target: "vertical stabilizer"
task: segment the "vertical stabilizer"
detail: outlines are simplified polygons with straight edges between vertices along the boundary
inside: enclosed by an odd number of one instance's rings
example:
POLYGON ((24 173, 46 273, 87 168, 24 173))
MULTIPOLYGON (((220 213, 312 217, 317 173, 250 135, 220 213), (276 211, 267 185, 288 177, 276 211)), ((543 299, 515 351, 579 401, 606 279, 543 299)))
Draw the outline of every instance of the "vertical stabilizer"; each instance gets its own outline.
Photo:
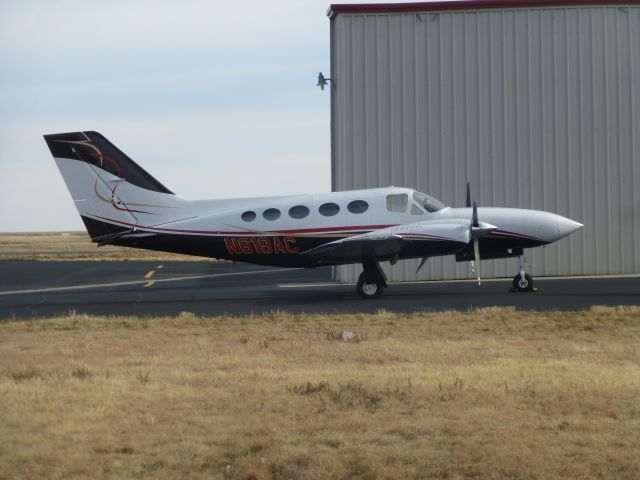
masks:
POLYGON ((180 207, 186 202, 174 194, 100 134, 96 132, 75 132, 71 133, 45 135, 44 137, 70 192, 75 204, 92 239, 96 241, 132 230, 138 227, 157 225, 178 219, 180 207))

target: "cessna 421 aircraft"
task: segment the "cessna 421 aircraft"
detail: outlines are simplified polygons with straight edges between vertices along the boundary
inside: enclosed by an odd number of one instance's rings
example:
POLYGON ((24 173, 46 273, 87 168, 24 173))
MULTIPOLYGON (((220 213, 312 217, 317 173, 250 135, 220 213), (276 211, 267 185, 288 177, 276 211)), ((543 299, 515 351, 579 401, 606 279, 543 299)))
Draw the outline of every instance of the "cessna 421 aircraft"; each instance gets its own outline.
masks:
POLYGON ((581 228, 582 224, 558 215, 542 211, 506 208, 478 208, 471 200, 467 183, 467 208, 450 208, 430 196, 412 189, 391 187, 320 194, 208 200, 188 200, 174 194, 96 131, 44 135, 92 241, 101 246, 109 244, 284 267, 311 267, 357 263, 364 266, 356 287, 362 298, 377 298, 388 284, 378 262, 421 257, 420 269, 428 257, 454 255, 458 261, 473 261, 480 283, 479 260, 520 256, 520 270, 513 279, 514 289, 525 291, 533 289, 533 279, 525 271, 523 249, 552 243, 581 228))

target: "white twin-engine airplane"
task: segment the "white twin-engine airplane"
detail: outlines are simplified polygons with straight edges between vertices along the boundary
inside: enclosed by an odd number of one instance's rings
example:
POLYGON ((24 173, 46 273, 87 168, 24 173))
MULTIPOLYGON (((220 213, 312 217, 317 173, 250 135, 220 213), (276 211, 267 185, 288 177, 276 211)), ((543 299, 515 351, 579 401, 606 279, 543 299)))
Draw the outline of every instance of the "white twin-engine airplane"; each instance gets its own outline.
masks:
POLYGON ((175 195, 96 131, 44 135, 92 241, 101 246, 109 244, 284 267, 308 267, 360 263, 364 267, 357 284, 357 291, 362 298, 377 298, 388 284, 378 262, 389 261, 393 264, 400 259, 422 258, 419 269, 430 256, 456 255, 457 261, 473 261, 480 283, 479 260, 520 256, 520 270, 513 280, 514 288, 525 291, 533 289, 533 279, 525 271, 523 249, 552 243, 581 228, 582 224, 558 215, 542 211, 506 208, 477 208, 475 201, 472 208, 467 183, 467 208, 450 208, 430 196, 412 189, 392 187, 318 194, 192 201, 175 195))

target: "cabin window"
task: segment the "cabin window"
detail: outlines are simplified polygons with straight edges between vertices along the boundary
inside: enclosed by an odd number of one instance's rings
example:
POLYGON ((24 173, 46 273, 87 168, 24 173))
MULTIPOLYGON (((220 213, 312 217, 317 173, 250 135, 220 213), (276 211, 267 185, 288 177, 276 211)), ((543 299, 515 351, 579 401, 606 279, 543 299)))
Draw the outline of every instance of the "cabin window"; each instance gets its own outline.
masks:
POLYGON ((430 196, 420 192, 413 192, 413 199, 420 205, 428 212, 433 213, 446 208, 444 204, 438 200, 430 196))
POLYGON ((405 193, 401 194, 390 194, 386 196, 387 209, 389 212, 400 213, 405 213, 407 209, 408 203, 408 195, 405 193))
POLYGON ((256 213, 253 211, 245 211, 241 216, 242 220, 246 222, 250 222, 256 219, 256 213))
POLYGON ((369 206, 367 202, 363 200, 355 200, 351 202, 350 202, 347 207, 350 213, 359 214, 363 213, 368 210, 369 206))
POLYGON ((325 203, 320 206, 319 209, 319 213, 324 216, 328 217, 333 216, 339 213, 340 209, 339 205, 335 203, 329 202, 330 203, 325 203))
POLYGON ((308 216, 310 212, 309 208, 303 205, 298 205, 289 209, 289 216, 295 219, 300 219, 304 218, 308 216))
POLYGON ((274 208, 269 208, 263 212, 263 217, 264 219, 272 221, 277 219, 281 216, 281 212, 278 209, 274 208))
POLYGON ((414 215, 423 215, 423 210, 416 205, 412 203, 411 208, 411 214, 414 215))

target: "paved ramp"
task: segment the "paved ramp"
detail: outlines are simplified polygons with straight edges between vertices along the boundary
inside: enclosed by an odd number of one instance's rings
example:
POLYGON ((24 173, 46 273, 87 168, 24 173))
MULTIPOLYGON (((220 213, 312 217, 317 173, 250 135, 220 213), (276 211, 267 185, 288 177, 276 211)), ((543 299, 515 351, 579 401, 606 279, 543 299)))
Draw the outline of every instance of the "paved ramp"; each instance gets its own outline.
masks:
POLYGON ((330 268, 308 269, 278 269, 226 262, 68 262, 0 261, 0 319, 43 317, 65 314, 73 310, 79 313, 147 316, 174 315, 186 310, 201 315, 244 314, 269 312, 276 310, 323 313, 346 312, 374 312, 380 309, 402 312, 429 310, 466 309, 495 305, 539 309, 581 309, 596 305, 621 305, 640 304, 640 277, 614 278, 537 279, 538 293, 508 293, 511 281, 507 279, 486 281, 480 287, 473 281, 394 284, 377 300, 361 300, 357 295, 354 286, 332 283, 330 268))

